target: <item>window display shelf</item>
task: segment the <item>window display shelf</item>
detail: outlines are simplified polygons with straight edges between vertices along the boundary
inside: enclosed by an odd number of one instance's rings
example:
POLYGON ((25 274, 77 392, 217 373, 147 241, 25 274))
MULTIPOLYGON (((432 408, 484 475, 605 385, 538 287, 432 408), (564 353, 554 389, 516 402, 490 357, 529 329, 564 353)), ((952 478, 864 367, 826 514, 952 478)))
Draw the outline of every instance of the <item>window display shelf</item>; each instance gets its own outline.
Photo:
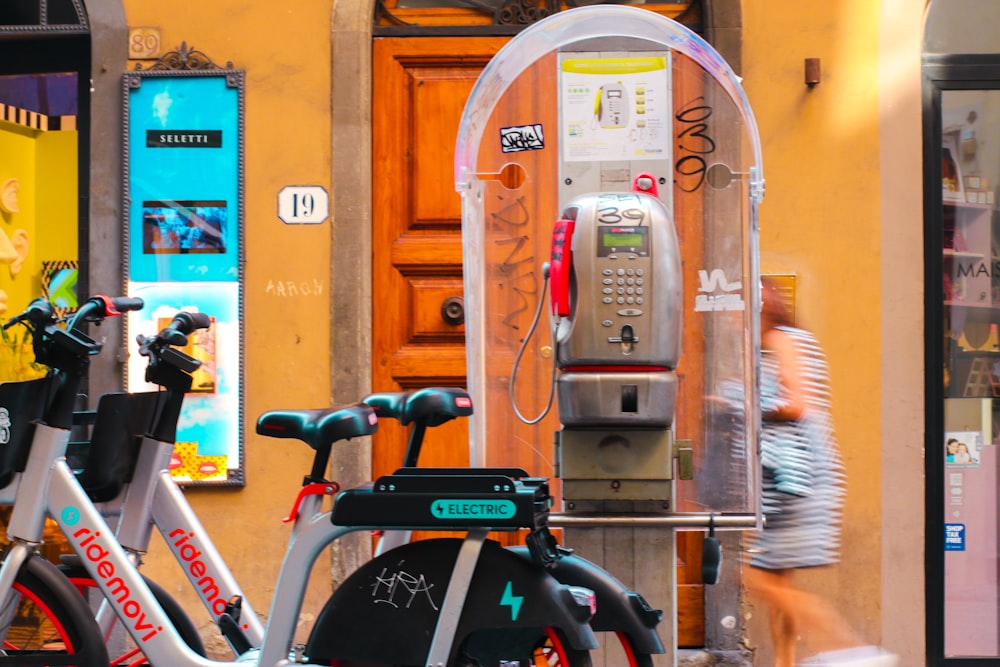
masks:
MULTIPOLYGON (((943 251, 943 255, 947 257, 975 259, 984 259, 985 255, 981 253, 962 251, 957 251, 953 249, 945 248, 943 251)), ((992 258, 995 260, 998 258, 994 257, 992 258)))
POLYGON ((994 230, 994 214, 995 207, 991 204, 954 201, 945 201, 943 208, 943 298, 945 306, 964 308, 1000 308, 1000 245, 1000 229, 994 230))

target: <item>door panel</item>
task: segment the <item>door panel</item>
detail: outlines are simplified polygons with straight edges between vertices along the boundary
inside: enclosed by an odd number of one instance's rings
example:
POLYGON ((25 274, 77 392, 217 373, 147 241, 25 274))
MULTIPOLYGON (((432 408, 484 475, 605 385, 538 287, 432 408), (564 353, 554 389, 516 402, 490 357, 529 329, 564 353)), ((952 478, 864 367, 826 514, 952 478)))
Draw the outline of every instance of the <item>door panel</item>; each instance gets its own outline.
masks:
MULTIPOLYGON (((373 162, 374 166, 373 237, 373 390, 388 391, 438 385, 465 385, 464 326, 446 323, 440 312, 443 302, 462 293, 461 201, 454 188, 453 166, 457 127, 467 98, 482 68, 507 40, 499 37, 375 38, 373 50, 373 162)), ((700 570, 701 533, 681 532, 678 536, 678 637, 680 646, 704 645, 704 609, 700 570)), ((429 430, 420 465, 468 466, 469 458, 467 425, 464 421, 429 430)), ((397 424, 383 422, 373 442, 373 474, 386 474, 400 465, 405 447, 405 432, 397 424)), ((505 462, 538 473, 538 452, 522 447, 503 454, 505 462)), ((697 406, 678 405, 678 423, 696 433, 697 406)), ((696 224, 678 231, 688 244, 698 242, 696 224)), ((556 120, 550 103, 535 109, 529 116, 549 115, 556 120)), ((687 382, 701 364, 693 357, 685 365, 687 382)), ((512 225, 520 204, 516 195, 511 201, 512 225)), ((538 391, 547 391, 548 377, 537 379, 538 391)), ((540 173, 555 166, 540 163, 534 173, 540 173)), ((550 152, 539 151, 538 160, 553 159, 550 152)), ((685 339, 686 350, 697 350, 695 342, 685 339)), ((531 379, 518 376, 518 385, 531 384, 531 379)), ((532 254, 544 253, 547 248, 534 248, 532 254)), ((510 255, 511 247, 498 250, 510 255)), ((541 219, 535 210, 531 219, 541 219)))
MULTIPOLYGON (((465 385, 464 326, 445 321, 440 310, 447 299, 462 296, 461 202, 455 191, 452 169, 456 130, 466 100, 481 70, 496 49, 496 44, 482 45, 476 40, 442 38, 433 40, 379 39, 374 41, 373 126, 374 201, 373 260, 373 386, 376 391, 390 391, 436 385, 465 385)), ((430 430, 421 465, 468 465, 467 425, 464 421, 430 430)), ((406 433, 394 423, 383 423, 372 454, 375 475, 388 473, 402 463, 406 433)))

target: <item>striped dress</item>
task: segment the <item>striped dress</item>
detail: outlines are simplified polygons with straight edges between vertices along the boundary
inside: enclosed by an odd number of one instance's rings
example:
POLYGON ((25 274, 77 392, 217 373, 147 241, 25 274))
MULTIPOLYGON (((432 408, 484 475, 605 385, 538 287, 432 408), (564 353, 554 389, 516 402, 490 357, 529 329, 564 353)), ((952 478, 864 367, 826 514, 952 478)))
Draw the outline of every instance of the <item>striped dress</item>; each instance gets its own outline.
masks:
MULTIPOLYGON (((807 408, 798 421, 763 421, 761 429, 762 498, 766 524, 749 549, 751 565, 766 569, 800 568, 832 564, 839 560, 842 513, 846 478, 832 427, 828 367, 822 349, 810 333, 801 329, 783 326, 778 328, 791 337, 803 358, 807 408)), ((786 400, 786 389, 781 385, 777 361, 772 353, 763 349, 761 357, 761 405, 764 415, 786 400)))

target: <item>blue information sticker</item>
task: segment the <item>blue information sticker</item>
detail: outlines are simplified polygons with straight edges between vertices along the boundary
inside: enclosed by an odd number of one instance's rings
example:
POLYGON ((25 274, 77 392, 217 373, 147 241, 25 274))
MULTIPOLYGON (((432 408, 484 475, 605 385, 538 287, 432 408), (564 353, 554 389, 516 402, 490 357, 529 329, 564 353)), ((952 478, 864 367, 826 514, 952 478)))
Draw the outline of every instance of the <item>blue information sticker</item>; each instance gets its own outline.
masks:
POLYGON ((945 551, 966 551, 965 524, 945 524, 945 551))

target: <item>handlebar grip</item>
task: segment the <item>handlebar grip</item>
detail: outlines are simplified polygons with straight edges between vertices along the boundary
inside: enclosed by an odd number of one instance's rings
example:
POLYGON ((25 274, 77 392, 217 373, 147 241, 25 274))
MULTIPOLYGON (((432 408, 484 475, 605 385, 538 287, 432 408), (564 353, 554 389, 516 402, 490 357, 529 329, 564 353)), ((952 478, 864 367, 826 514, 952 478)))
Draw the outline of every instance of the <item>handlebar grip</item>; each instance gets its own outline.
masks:
POLYGON ((122 296, 114 297, 98 294, 87 299, 67 321, 66 331, 76 331, 88 322, 100 322, 109 317, 119 316, 126 311, 142 309, 144 303, 142 298, 122 296))
POLYGON ((174 320, 180 322, 176 329, 183 333, 188 334, 197 329, 207 329, 211 324, 211 317, 205 313, 182 311, 175 316, 174 320))
POLYGON ((54 310, 51 304, 45 299, 40 297, 33 300, 25 311, 7 321, 3 326, 5 330, 16 324, 26 320, 37 326, 43 326, 53 321, 55 318, 54 310))
POLYGON ((110 298, 110 305, 114 307, 117 311, 122 312, 141 310, 144 306, 144 302, 142 298, 136 297, 119 296, 110 298))

